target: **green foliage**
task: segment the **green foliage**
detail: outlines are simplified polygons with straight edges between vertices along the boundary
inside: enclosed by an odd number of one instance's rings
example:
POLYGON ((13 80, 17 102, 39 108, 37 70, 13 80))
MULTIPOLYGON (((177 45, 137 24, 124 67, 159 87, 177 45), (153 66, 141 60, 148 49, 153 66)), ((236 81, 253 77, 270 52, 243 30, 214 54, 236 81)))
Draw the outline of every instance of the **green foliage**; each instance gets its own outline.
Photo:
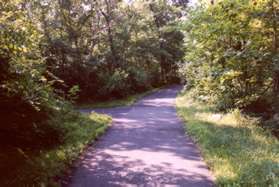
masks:
POLYGON ((63 97, 74 85, 79 85, 80 89, 79 96, 80 101, 96 99, 105 99, 113 97, 121 97, 133 94, 138 91, 143 91, 153 86, 159 86, 166 83, 177 81, 177 76, 176 72, 177 68, 176 63, 181 61, 183 57, 183 39, 184 35, 176 28, 179 20, 180 5, 186 3, 176 2, 176 6, 172 6, 171 2, 161 1, 136 1, 129 4, 118 1, 88 1, 82 0, 74 1, 72 0, 67 4, 55 1, 49 1, 48 5, 44 5, 44 2, 31 3, 33 15, 41 18, 38 22, 42 27, 43 34, 43 39, 41 43, 41 49, 46 60, 48 70, 54 75, 63 81, 62 83, 56 82, 55 87, 63 97))
MULTIPOLYGON (((1 174, 0 185, 9 186, 28 185, 35 186, 49 183, 55 175, 60 174, 67 164, 73 161, 89 142, 99 136, 104 130, 109 122, 109 118, 100 116, 96 114, 92 114, 90 120, 88 117, 72 112, 72 106, 61 97, 56 94, 60 91, 53 87, 59 82, 63 82, 49 71, 47 71, 47 64, 41 52, 43 34, 36 22, 36 19, 29 19, 34 15, 29 11, 31 4, 22 0, 0 1, 0 108, 1 114, 0 137, 1 151, 0 158, 1 174)), ((78 86, 73 86, 65 94, 65 98, 72 100, 75 99, 75 95, 79 91, 78 86)))
POLYGON ((178 109, 181 116, 187 123, 187 130, 200 146, 205 159, 214 173, 218 185, 223 186, 275 186, 279 185, 278 150, 278 141, 266 128, 272 129, 273 134, 278 135, 278 111, 278 75, 277 71, 278 61, 278 18, 277 13, 279 9, 278 1, 268 0, 258 0, 254 1, 244 0, 223 0, 214 1, 210 4, 203 4, 191 9, 183 27, 186 33, 185 42, 186 40, 185 59, 186 63, 181 65, 179 71, 191 92, 181 96, 177 101, 178 109), (256 115, 259 119, 250 117, 256 115), (221 111, 227 113, 215 113, 221 111))
POLYGON ((141 98, 153 92, 158 90, 160 88, 155 88, 141 93, 130 95, 126 97, 119 99, 115 99, 103 101, 87 101, 83 103, 79 103, 77 106, 78 109, 84 109, 101 108, 109 108, 123 106, 130 106, 134 104, 141 98))
POLYGON ((125 93, 126 89, 128 90, 129 88, 127 84, 126 85, 127 81, 128 75, 125 71, 120 69, 116 69, 112 75, 108 75, 108 74, 104 76, 104 79, 106 79, 102 82, 106 82, 105 86, 104 87, 101 91, 101 92, 108 93, 117 97, 119 97, 127 95, 127 93, 125 93))
POLYGON ((67 104, 64 100, 74 101, 115 98, 121 98, 137 92, 145 91, 153 86, 158 86, 176 77, 175 71, 176 67, 175 63, 181 60, 183 50, 179 48, 183 43, 183 34, 174 28, 179 16, 177 16, 178 8, 173 8, 169 2, 146 2, 142 3, 135 2, 129 5, 119 1, 87 1, 83 0, 59 1, 36 1, 13 0, 11 1, 1 1, 0 6, 0 89, 1 115, 5 116, 5 125, 1 125, 1 138, 7 142, 14 142, 15 146, 24 142, 31 145, 35 139, 48 144, 59 142, 59 129, 47 121, 56 113, 61 113, 67 104), (54 135, 52 140, 45 138, 49 133, 54 135), (162 21, 157 15, 162 14, 166 20, 162 21), (19 133, 16 139, 12 137, 13 132, 19 133), (151 5, 158 8, 151 9, 151 5), (171 19, 166 18, 171 14, 171 19), (163 22, 158 26, 158 21, 163 22))
POLYGON ((87 115, 83 115, 73 112, 68 112, 62 115, 60 114, 51 119, 51 123, 57 125, 63 133, 62 142, 58 145, 53 146, 50 148, 44 147, 40 147, 40 149, 14 149, 11 147, 4 148, 0 154, 1 159, 0 162, 2 167, 0 181, 0 185, 9 186, 16 186, 24 184, 30 186, 39 186, 43 185, 50 186, 56 185, 55 177, 63 175, 66 170, 73 164, 73 162, 83 151, 90 143, 104 133, 108 126, 111 120, 111 118, 105 115, 101 115, 94 113, 87 115))
POLYGON ((78 97, 78 92, 80 91, 79 86, 76 85, 74 86, 69 90, 68 95, 67 97, 72 101, 76 100, 78 97))
POLYGON ((0 54, 0 70, 1 74, 0 87, 0 107, 2 123, 0 129, 1 144, 9 144, 15 146, 32 146, 36 147, 40 144, 47 145, 59 140, 58 137, 51 139, 45 139, 47 134, 58 134, 57 130, 52 126, 44 122, 51 114, 48 114, 57 111, 63 102, 53 94, 51 84, 44 75, 44 61, 40 54, 39 46, 41 34, 34 24, 29 20, 24 1, 17 0, 13 1, 4 1, 0 3, 0 54), (36 140, 38 144, 32 143, 36 140))
POLYGON ((238 110, 231 111, 227 113, 216 113, 211 106, 193 99, 192 94, 194 93, 186 92, 178 97, 176 102, 179 115, 185 122, 185 128, 191 137, 194 139, 201 149, 202 154, 214 175, 218 186, 277 186, 279 183, 279 143, 277 139, 267 131, 258 126, 259 122, 257 118, 252 118, 244 115, 238 110))
POLYGON ((68 1, 48 0, 41 1, 37 0, 2 0, 0 4, 0 113, 1 120, 0 131, 0 146, 4 153, 0 155, 0 160, 6 160, 5 164, 0 164, 0 171, 11 170, 11 174, 0 174, 10 185, 42 185, 63 169, 65 164, 72 160, 84 148, 87 143, 98 136, 106 127, 107 120, 101 119, 98 123, 99 116, 93 114, 94 122, 73 112, 71 103, 92 100, 118 98, 129 98, 115 103, 132 103, 141 95, 129 96, 171 82, 176 78, 176 63, 182 60, 183 34, 176 27, 182 11, 179 7, 185 6, 186 1, 175 1, 173 5, 168 1, 136 1, 128 4, 123 1, 66 0, 68 1), (161 19, 158 14, 163 15, 160 26, 156 23, 161 19), (151 10, 151 4, 158 7, 151 10), (8 160, 9 155, 12 159, 8 160), (10 180, 14 177, 14 181, 10 180))
POLYGON ((260 107, 268 106, 264 110, 268 110, 269 105, 272 101, 270 96, 273 95, 275 68, 278 62, 278 48, 273 44, 278 42, 275 36, 279 34, 277 28, 274 28, 270 25, 279 24, 274 13, 278 10, 278 3, 272 0, 260 1, 236 0, 231 1, 225 0, 206 6, 200 6, 190 11, 189 18, 185 23, 185 29, 187 32, 186 44, 187 46, 185 59, 189 62, 181 70, 186 78, 189 87, 195 87, 198 95, 215 104, 219 109, 226 110, 233 108, 244 108, 253 110, 258 103, 263 103, 260 107))

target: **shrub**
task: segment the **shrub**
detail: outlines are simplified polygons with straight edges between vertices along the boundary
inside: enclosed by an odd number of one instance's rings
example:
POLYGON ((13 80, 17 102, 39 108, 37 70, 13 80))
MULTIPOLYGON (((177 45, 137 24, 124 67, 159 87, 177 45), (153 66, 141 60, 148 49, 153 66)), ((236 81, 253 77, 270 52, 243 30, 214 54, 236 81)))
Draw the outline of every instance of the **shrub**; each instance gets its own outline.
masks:
POLYGON ((274 33, 278 32, 270 25, 276 22, 273 12, 277 10, 275 1, 263 1, 254 3, 246 0, 235 0, 233 1, 225 0, 206 6, 199 6, 191 11, 184 27, 187 32, 186 42, 187 46, 185 59, 189 62, 182 67, 183 76, 186 76, 187 83, 196 89, 198 95, 206 96, 209 102, 213 103, 221 110, 228 110, 232 108, 237 108, 248 109, 252 111, 261 103, 261 106, 268 106, 271 101, 274 84, 274 77, 278 59, 274 45, 275 40, 273 34, 268 34, 270 29, 274 33))

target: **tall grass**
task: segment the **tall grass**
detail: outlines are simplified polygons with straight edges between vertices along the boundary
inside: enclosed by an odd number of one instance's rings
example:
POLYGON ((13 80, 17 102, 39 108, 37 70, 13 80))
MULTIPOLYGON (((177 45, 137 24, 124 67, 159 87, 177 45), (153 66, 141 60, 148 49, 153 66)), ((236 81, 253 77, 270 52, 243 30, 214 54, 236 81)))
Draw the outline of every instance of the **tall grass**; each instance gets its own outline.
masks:
POLYGON ((187 92, 178 96, 176 101, 178 113, 185 122, 185 127, 186 131, 196 142, 200 148, 205 160, 215 175, 217 186, 279 186, 279 141, 267 131, 258 126, 259 121, 254 118, 250 118, 246 116, 242 115, 240 111, 236 110, 225 114, 221 113, 217 113, 209 106, 204 103, 201 103, 192 99, 191 93, 187 92))

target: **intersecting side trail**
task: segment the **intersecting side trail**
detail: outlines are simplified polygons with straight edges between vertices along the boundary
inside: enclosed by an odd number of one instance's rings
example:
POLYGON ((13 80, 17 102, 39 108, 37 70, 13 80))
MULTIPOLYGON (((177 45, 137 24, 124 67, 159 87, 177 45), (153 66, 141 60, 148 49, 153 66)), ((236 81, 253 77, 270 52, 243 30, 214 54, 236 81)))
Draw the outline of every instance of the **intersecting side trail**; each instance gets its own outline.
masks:
MULTIPOLYGON (((113 124, 109 131, 94 145, 91 146, 79 161, 75 170, 74 170, 68 186, 77 187, 105 186, 163 186, 167 185, 197 187, 201 187, 214 186, 213 182, 213 178, 204 162, 203 162, 198 150, 189 137, 185 133, 183 127, 183 123, 177 116, 175 106, 175 98, 180 89, 177 85, 159 91, 143 98, 131 107, 122 107, 107 109, 99 109, 94 111, 111 115, 113 118, 113 124)), ((94 110, 86 110, 85 112, 90 112, 94 110)))

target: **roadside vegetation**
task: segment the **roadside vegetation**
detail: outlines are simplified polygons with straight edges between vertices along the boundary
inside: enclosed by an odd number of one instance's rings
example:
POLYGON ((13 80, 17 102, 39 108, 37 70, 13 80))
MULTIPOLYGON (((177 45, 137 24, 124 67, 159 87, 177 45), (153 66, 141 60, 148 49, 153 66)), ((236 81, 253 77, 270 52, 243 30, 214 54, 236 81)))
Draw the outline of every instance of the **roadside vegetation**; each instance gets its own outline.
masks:
POLYGON ((259 126, 259 119, 243 115, 239 110, 233 110, 226 113, 216 112, 213 106, 208 105, 204 102, 198 101, 193 99, 193 92, 186 91, 178 96, 176 102, 179 116, 185 121, 185 129, 197 144, 201 151, 202 155, 216 178, 216 184, 219 186, 279 186, 279 142, 276 137, 271 134, 270 131, 266 130, 259 126))
POLYGON ((178 67, 177 63, 182 61, 184 53, 183 42, 184 35, 177 27, 187 1, 137 1, 130 3, 125 1, 105 0, 98 1, 90 0, 2 0, 0 4, 0 116, 1 120, 0 131, 0 186, 49 186, 54 182, 53 178, 61 173, 78 155, 82 150, 105 130, 110 121, 108 117, 96 114, 88 116, 77 114, 74 110, 76 104, 94 101, 90 107, 128 105, 134 102, 145 93, 150 90, 179 80, 177 73, 178 67))
POLYGON ((278 135, 279 124, 278 119, 279 110, 278 106, 279 96, 279 43, 278 39, 279 33, 278 29, 279 21, 278 16, 279 6, 279 2, 274 0, 257 0, 253 1, 247 0, 224 0, 203 3, 189 10, 188 19, 184 22, 185 38, 186 43, 185 60, 187 62, 182 65, 180 71, 182 75, 187 83, 187 88, 192 89, 195 93, 195 98, 214 105, 219 111, 229 111, 233 109, 239 109, 244 113, 254 116, 261 117, 264 122, 265 128, 269 128, 273 133, 278 135))
MULTIPOLYGON (((20 186, 23 184, 26 186, 40 186, 59 185, 60 182, 57 177, 59 176, 63 176, 67 170, 71 167, 73 163, 87 146, 89 144, 93 143, 99 136, 103 134, 108 127, 112 119, 108 116, 94 113, 90 114, 80 114, 75 112, 71 112, 67 114, 60 114, 61 116, 52 119, 51 125, 56 124, 58 128, 62 128, 59 132, 63 131, 63 138, 54 144, 47 145, 41 145, 36 142, 32 144, 37 146, 36 148, 25 145, 25 147, 21 144, 16 147, 8 144, 1 146, 0 159, 0 186, 20 186)), ((44 138, 51 139, 56 138, 55 136, 51 135, 44 138)))
POLYGON ((137 102, 138 100, 147 95, 160 89, 161 87, 160 88, 156 88, 146 91, 142 93, 130 95, 124 98, 118 99, 113 99, 105 101, 88 101, 84 103, 75 104, 77 109, 82 109, 99 108, 107 108, 123 106, 130 106, 137 102))
POLYGON ((278 139, 279 122, 278 118, 279 112, 278 104, 279 88, 279 75, 278 71, 279 63, 278 19, 279 1, 271 0, 221 0, 219 1, 204 1, 196 6, 189 9, 187 17, 182 27, 185 32, 185 62, 179 70, 186 84, 185 88, 186 92, 180 95, 177 100, 178 113, 185 122, 186 131, 190 134, 197 143, 206 161, 215 175, 217 186, 279 186, 279 143, 278 139))

